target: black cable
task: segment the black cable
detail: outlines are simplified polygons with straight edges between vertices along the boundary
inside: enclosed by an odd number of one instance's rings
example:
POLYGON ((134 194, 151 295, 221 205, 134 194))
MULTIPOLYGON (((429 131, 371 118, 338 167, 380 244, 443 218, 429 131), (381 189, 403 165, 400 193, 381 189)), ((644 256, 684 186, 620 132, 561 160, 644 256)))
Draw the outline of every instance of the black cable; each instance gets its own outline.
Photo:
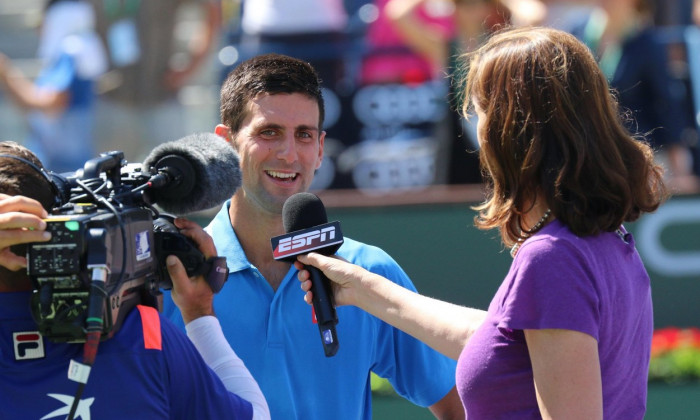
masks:
POLYGON ((116 284, 121 284, 126 270, 126 264, 127 260, 126 256, 128 251, 127 248, 127 236, 124 222, 119 212, 105 197, 96 195, 87 185, 79 180, 75 181, 91 196, 92 196, 96 203, 100 203, 114 214, 117 219, 119 225, 122 238, 122 255, 125 256, 122 261, 119 279, 116 284))
MULTIPOLYGON (((101 337, 104 322, 103 315, 103 309, 107 300, 107 294, 105 289, 106 267, 98 272, 94 270, 91 285, 86 321, 86 339, 83 350, 83 364, 91 368, 94 364, 101 337), (98 274, 102 274, 101 278, 98 274)), ((84 382, 80 380, 67 420, 73 420, 79 404, 83 392, 87 382, 87 374, 84 382)))

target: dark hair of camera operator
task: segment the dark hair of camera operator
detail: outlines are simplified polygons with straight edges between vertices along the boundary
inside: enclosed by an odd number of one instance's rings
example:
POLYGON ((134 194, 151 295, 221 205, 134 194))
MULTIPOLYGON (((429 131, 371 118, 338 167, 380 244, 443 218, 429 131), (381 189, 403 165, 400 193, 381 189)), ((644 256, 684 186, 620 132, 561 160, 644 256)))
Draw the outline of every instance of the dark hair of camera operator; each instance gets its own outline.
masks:
MULTIPOLYGON (((49 184, 47 179, 30 166, 20 161, 6 159, 3 163, 0 173, 0 184, 4 193, 10 195, 20 195, 29 191, 34 198, 41 203, 44 208, 49 212, 54 202, 54 198, 52 188, 49 184)), ((0 142, 0 155, 15 155, 32 163, 42 169, 42 164, 36 156, 30 151, 17 143, 11 142, 0 142)))
MULTIPOLYGON (((31 166, 14 159, 0 158, 0 193, 15 197, 31 190, 31 195, 39 204, 34 210, 39 212, 44 211, 31 221, 32 225, 26 227, 34 229, 23 232, 26 238, 24 242, 41 241, 44 234, 37 229, 39 224, 45 226, 44 222, 37 219, 49 211, 54 201, 52 189, 45 178, 31 166)), ((28 277, 24 271, 17 271, 26 262, 22 256, 26 254, 26 244, 16 244, 10 249, 5 249, 5 240, 20 239, 16 234, 6 239, 7 232, 1 231, 2 242, 0 242, 3 258, 0 262, 0 292, 26 290, 31 290, 31 285, 28 277)), ((20 157, 41 167, 41 163, 35 155, 25 148, 14 142, 0 142, 0 155, 12 155, 20 157)), ((14 206, 19 209, 22 205, 17 197, 14 206)))
MULTIPOLYGON (((202 334, 211 335, 218 324, 213 317, 203 317, 191 322, 188 328, 191 340, 160 315, 155 308, 139 306, 128 314, 119 331, 111 338, 102 343, 75 412, 75 418, 132 419, 253 418, 269 418, 263 396, 247 370, 233 352, 223 354, 230 369, 241 375, 234 381, 217 377, 227 373, 218 369, 214 372, 207 365, 213 358, 221 360, 222 354, 197 353, 211 343, 202 339, 202 334), (263 410, 256 406, 262 400, 263 410)), ((22 253, 27 243, 49 240, 45 220, 53 202, 53 192, 49 178, 42 173, 42 164, 31 151, 14 142, 0 142, 0 266, 0 399, 3 415, 9 418, 44 418, 66 415, 74 400, 78 383, 68 379, 69 366, 73 360, 80 362, 84 343, 58 343, 42 337, 32 316, 29 302, 33 287, 31 279, 25 270, 20 269, 28 264, 22 253)), ((196 279, 188 279, 181 264, 169 270, 175 286, 186 287, 196 279)), ((227 350, 220 345, 214 351, 227 350)))

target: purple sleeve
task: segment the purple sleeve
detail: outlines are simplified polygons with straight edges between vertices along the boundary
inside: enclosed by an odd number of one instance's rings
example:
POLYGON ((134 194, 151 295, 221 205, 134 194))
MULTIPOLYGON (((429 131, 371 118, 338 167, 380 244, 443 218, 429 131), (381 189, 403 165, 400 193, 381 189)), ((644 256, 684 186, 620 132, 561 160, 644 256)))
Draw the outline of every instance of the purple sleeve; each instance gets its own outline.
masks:
POLYGON ((571 242, 563 240, 539 240, 535 237, 525 243, 520 249, 506 280, 510 284, 504 289, 501 306, 503 313, 498 327, 504 335, 511 336, 512 330, 537 329, 564 329, 578 331, 599 339, 600 303, 599 294, 596 289, 595 277, 590 267, 594 266, 586 258, 571 242))
POLYGON ((251 420, 253 413, 252 406, 249 402, 234 394, 227 391, 224 385, 216 375, 206 364, 186 335, 175 327, 169 320, 161 316, 162 343, 162 349, 168 368, 169 377, 163 379, 169 381, 171 413, 176 413, 182 419, 192 419, 196 418, 211 419, 225 418, 251 420))

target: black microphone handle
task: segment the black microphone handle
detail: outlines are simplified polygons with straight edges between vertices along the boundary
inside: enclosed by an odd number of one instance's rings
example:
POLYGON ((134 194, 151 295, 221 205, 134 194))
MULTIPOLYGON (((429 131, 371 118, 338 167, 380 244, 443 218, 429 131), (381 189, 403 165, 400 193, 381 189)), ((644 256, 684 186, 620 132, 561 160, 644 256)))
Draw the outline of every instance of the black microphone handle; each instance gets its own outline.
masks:
POLYGON ((324 350, 326 357, 330 357, 336 354, 339 345, 335 326, 338 322, 334 301, 332 288, 330 280, 317 268, 309 265, 305 265, 305 269, 309 271, 312 284, 311 290, 313 295, 312 302, 324 350))

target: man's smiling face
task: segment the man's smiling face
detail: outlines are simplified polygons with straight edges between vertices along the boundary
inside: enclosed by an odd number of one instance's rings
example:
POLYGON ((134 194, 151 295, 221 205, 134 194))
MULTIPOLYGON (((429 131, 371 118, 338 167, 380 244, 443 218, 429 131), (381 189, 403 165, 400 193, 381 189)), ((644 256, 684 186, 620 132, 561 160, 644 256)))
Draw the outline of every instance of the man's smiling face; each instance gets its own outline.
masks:
POLYGON ((314 173, 321 165, 325 135, 319 128, 319 110, 316 100, 299 93, 288 94, 260 95, 249 103, 246 117, 239 131, 231 134, 231 141, 239 154, 242 177, 242 184, 241 188, 246 200, 250 204, 268 212, 281 213, 282 207, 287 198, 296 193, 307 191, 313 179, 314 173))

